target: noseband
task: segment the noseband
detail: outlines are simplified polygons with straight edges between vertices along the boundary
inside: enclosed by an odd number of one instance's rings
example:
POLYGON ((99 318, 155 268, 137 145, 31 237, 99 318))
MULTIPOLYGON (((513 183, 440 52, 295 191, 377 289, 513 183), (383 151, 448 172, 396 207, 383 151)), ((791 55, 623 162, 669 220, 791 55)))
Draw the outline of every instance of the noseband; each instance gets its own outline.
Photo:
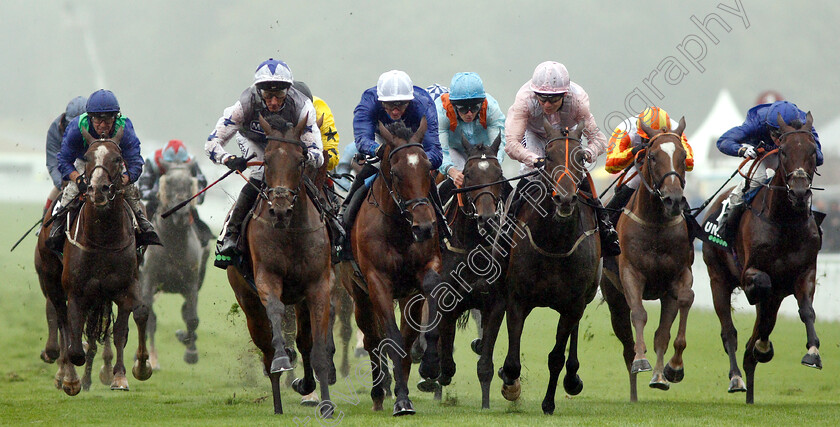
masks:
MULTIPOLYGON (((409 215, 413 210, 419 206, 431 204, 428 197, 417 198, 411 199, 406 201, 399 193, 392 183, 393 179, 393 170, 389 167, 389 175, 387 179, 383 179, 389 191, 389 193, 400 212, 401 217, 410 223, 412 221, 409 215)), ((416 143, 409 143, 392 149, 389 153, 386 159, 390 167, 394 153, 406 148, 415 147, 423 148, 422 144, 416 143)))
MULTIPOLYGON (((672 175, 676 176, 680 183, 680 188, 685 189, 685 178, 676 171, 672 170, 663 175, 651 185, 643 174, 640 179, 650 193, 659 198, 662 199, 663 197, 660 190, 666 178, 672 175)), ((672 132, 664 132, 654 136, 649 140, 645 149, 645 162, 648 166, 653 158, 653 156, 649 149, 651 147, 654 140, 664 135, 671 135, 677 137, 677 144, 682 144, 682 137, 672 132)), ((648 168, 651 181, 653 181, 653 172, 648 168)))

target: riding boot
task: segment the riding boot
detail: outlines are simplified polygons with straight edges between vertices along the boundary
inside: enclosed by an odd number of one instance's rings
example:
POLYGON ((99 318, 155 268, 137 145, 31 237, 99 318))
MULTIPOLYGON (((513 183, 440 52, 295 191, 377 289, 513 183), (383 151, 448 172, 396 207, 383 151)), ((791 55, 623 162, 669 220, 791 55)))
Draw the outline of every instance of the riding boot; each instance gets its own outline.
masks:
POLYGON ((65 212, 53 218, 52 228, 48 237, 45 242, 46 247, 56 252, 61 253, 63 252, 65 240, 65 231, 68 217, 68 213, 65 212))
POLYGON ((255 179, 251 179, 243 187, 230 214, 222 243, 217 248, 217 252, 214 265, 219 268, 225 269, 232 263, 235 256, 239 255, 238 244, 244 219, 254 204, 259 193, 258 189, 261 182, 255 179))
POLYGON ((153 225, 151 223, 147 218, 143 209, 134 209, 134 213, 137 221, 139 230, 136 237, 136 246, 163 245, 154 229, 153 225))
POLYGON ((741 216, 745 210, 746 206, 746 203, 743 202, 735 204, 730 204, 728 209, 725 211, 718 224, 718 235, 725 241, 729 243, 733 243, 736 233, 736 228, 740 221, 741 216))
POLYGON ((623 209, 627 204, 634 193, 635 189, 631 188, 627 185, 622 185, 616 189, 612 198, 605 207, 607 211, 612 224, 616 225, 623 209))
POLYGON ((600 201, 597 197, 594 197, 596 215, 598 219, 598 226, 601 243, 601 251, 603 257, 610 256, 618 256, 621 252, 618 235, 610 219, 609 213, 605 210, 600 201))
POLYGON ((443 244, 444 239, 449 240, 452 236, 451 230, 447 224, 440 197, 437 186, 432 182, 430 189, 430 195, 437 220, 440 240, 441 244, 443 244))
POLYGON ((339 215, 339 220, 344 232, 341 237, 341 241, 337 245, 337 249, 339 261, 343 261, 352 260, 352 249, 350 243, 350 233, 360 207, 367 194, 367 189, 360 191, 356 191, 351 198, 346 199, 342 206, 346 212, 339 215))
MULTIPOLYGON (((339 218, 344 218, 346 212, 354 196, 357 192, 365 183, 366 179, 378 172, 377 168, 368 164, 366 164, 355 177, 353 182, 345 197, 344 201, 341 206, 339 212, 339 218)), ((342 219, 343 223, 347 224, 346 220, 342 219)))

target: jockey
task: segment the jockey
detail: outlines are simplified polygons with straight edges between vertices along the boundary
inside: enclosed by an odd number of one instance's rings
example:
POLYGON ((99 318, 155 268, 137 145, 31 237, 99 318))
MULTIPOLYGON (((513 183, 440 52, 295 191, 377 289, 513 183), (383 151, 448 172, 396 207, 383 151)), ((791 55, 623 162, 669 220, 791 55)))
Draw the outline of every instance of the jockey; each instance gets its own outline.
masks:
POLYGON ((85 112, 85 105, 88 99, 83 96, 77 96, 68 103, 64 112, 53 121, 49 128, 46 140, 46 165, 54 185, 49 194, 47 202, 44 209, 46 211, 59 194, 62 186, 62 175, 59 170, 57 156, 61 148, 62 139, 68 124, 74 119, 85 112))
POLYGON ((441 85, 437 83, 435 83, 426 87, 426 91, 428 92, 434 102, 441 96, 446 93, 450 93, 450 88, 441 85))
MULTIPOLYGON (((598 128, 590 109, 588 94, 578 84, 571 82, 566 67, 558 62, 546 61, 537 66, 530 81, 525 83, 519 90, 513 104, 509 109, 505 125, 506 140, 511 142, 505 146, 506 153, 512 158, 522 163, 522 172, 544 167, 545 157, 546 136, 543 124, 543 118, 556 127, 574 127, 579 121, 584 121, 583 133, 586 137, 585 160, 593 164, 606 149, 606 137, 598 128)), ((613 256, 620 253, 617 233, 610 222, 609 217, 596 196, 590 200, 596 205, 603 256, 613 256)), ((581 189, 592 192, 588 178, 579 184, 581 189)), ((521 180, 517 188, 523 185, 521 180)))
POLYGON ((325 161, 328 171, 334 170, 340 161, 340 156, 338 151, 339 139, 338 131, 336 127, 333 113, 327 103, 322 99, 312 94, 310 89, 306 83, 297 80, 293 82, 293 87, 305 95, 312 102, 316 112, 316 122, 321 121, 319 129, 325 154, 325 161))
MULTIPOLYGON (((768 104, 761 104, 751 108, 747 113, 746 119, 742 125, 734 127, 723 134, 717 141, 717 147, 724 154, 749 158, 757 158, 756 147, 762 145, 765 150, 770 151, 778 147, 776 143, 781 134, 777 120, 779 114, 787 125, 791 125, 795 120, 804 125, 806 121, 806 113, 798 108, 795 104, 787 101, 778 101, 768 104)), ((745 208, 744 195, 773 177, 774 171, 759 166, 752 177, 739 183, 729 196, 725 211, 718 225, 718 233, 721 238, 729 242, 735 237, 736 227, 745 208)), ((823 156, 818 136, 813 126, 810 130, 817 146, 816 159, 816 166, 823 164, 823 156)))
MULTIPOLYGON (((431 163, 432 171, 440 167, 442 158, 440 143, 438 137, 437 111, 428 92, 422 88, 414 86, 409 76, 404 71, 392 70, 380 75, 377 85, 365 91, 354 111, 354 129, 355 143, 359 152, 365 155, 381 157, 385 146, 378 135, 378 123, 388 124, 402 120, 408 128, 417 130, 424 116, 427 122, 427 128, 422 142, 423 148, 431 163)), ((349 231, 366 191, 359 192, 359 197, 354 197, 367 178, 372 176, 379 170, 367 162, 355 179, 342 206, 342 219, 345 229, 349 231)), ((442 218, 439 198, 436 185, 431 185, 431 194, 438 218, 442 218)), ((344 256, 350 255, 346 250, 344 256)), ((446 222, 438 220, 439 224, 446 222)))
MULTIPOLYGON (((152 225, 146 217, 139 200, 139 192, 135 183, 141 174, 144 162, 140 150, 140 142, 135 133, 131 120, 120 115, 120 107, 114 94, 110 90, 100 89, 89 96, 86 105, 86 112, 69 123, 62 140, 61 149, 58 155, 58 166, 63 178, 67 182, 62 196, 61 205, 67 206, 86 190, 88 183, 82 174, 85 169, 84 155, 87 150, 87 144, 82 134, 82 128, 95 138, 112 138, 121 127, 123 134, 119 144, 122 154, 125 170, 121 176, 125 192, 125 199, 131 207, 137 220, 139 231, 136 240, 137 246, 152 245, 161 243, 152 225)), ((46 245, 57 252, 63 251, 67 214, 56 217, 46 245)))
MULTIPOLYGON (((296 124, 302 120, 307 121, 300 139, 308 147, 307 166, 318 168, 324 163, 321 138, 316 124, 316 113, 311 101, 298 90, 292 87, 293 77, 292 72, 286 63, 271 58, 260 63, 255 73, 253 85, 244 90, 235 104, 225 109, 205 145, 205 150, 211 161, 241 172, 248 168, 246 157, 256 155, 251 161, 262 162, 267 141, 259 122, 260 113, 269 121, 279 120, 296 124), (236 156, 225 151, 224 147, 235 134, 243 156, 236 156)), ((217 250, 215 265, 223 269, 230 265, 233 257, 239 253, 237 247, 243 221, 253 205, 263 184, 264 166, 251 166, 250 179, 243 187, 230 214, 223 240, 217 250)))
MULTIPOLYGON (((172 139, 165 146, 156 150, 152 158, 146 159, 143 171, 138 181, 141 197, 146 203, 146 209, 148 217, 154 217, 158 207, 159 201, 158 197, 160 178, 167 173, 167 168, 176 165, 187 165, 193 177, 197 179, 197 184, 199 188, 207 187, 207 179, 182 141, 172 139)), ((217 237, 199 217, 196 209, 191 207, 192 216, 195 223, 198 236, 202 242, 206 242, 217 237)), ((205 194, 203 193, 197 197, 197 204, 203 203, 205 194)))
MULTIPOLYGON (((483 82, 478 74, 471 72, 463 72, 453 75, 449 93, 444 93, 434 101, 437 112, 439 137, 442 153, 442 161, 439 172, 449 177, 440 187, 442 201, 447 201, 455 187, 462 187, 464 179, 462 171, 467 159, 461 138, 462 134, 471 145, 491 144, 496 137, 501 135, 500 149, 505 147, 505 117, 495 99, 484 91, 483 82)), ((504 159, 504 150, 499 150, 497 157, 500 165, 504 159)))
MULTIPOLYGON (((616 224, 622 209, 628 202, 639 185, 640 179, 635 163, 635 155, 647 142, 649 138, 641 127, 642 123, 655 130, 668 128, 675 131, 679 124, 671 118, 665 110, 658 107, 648 107, 635 118, 629 118, 616 128, 613 132, 610 139, 605 168, 610 174, 618 174, 631 167, 628 173, 631 179, 622 183, 615 191, 613 197, 606 206, 613 224, 616 224)), ((682 134, 682 143, 686 153, 686 171, 692 171, 694 164, 693 151, 686 138, 682 134)))

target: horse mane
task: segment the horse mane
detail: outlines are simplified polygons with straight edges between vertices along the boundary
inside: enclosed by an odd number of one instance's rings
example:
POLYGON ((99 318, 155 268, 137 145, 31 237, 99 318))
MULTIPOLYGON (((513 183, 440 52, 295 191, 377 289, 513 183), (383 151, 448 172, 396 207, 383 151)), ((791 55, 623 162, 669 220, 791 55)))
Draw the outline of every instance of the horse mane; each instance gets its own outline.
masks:
POLYGON ((799 118, 795 118, 797 119, 792 120, 790 124, 789 125, 794 128, 798 130, 804 126, 804 122, 802 122, 799 118))
POLYGON ((268 115, 270 116, 264 117, 273 130, 281 132, 286 132, 286 130, 294 126, 294 124, 289 122, 284 119, 279 115, 268 115))
POLYGON ((403 140, 408 141, 414 133, 410 128, 406 126, 404 122, 400 120, 389 124, 385 125, 386 129, 390 132, 396 137, 403 140))

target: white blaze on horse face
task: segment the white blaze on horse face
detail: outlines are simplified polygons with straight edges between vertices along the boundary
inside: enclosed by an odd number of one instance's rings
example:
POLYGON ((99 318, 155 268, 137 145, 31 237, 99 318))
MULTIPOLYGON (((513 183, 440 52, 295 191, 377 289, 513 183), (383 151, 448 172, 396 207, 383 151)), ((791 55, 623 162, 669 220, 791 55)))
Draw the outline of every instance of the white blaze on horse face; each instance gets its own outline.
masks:
MULTIPOLYGON (((675 170, 673 162, 674 162, 674 155, 676 148, 675 144, 671 142, 661 143, 659 147, 661 150, 669 155, 670 162, 671 168, 669 172, 675 170)), ((671 174, 670 179, 674 180, 676 177, 671 174)))
POLYGON ((484 171, 488 169, 490 165, 488 161, 484 160, 483 160, 479 162, 477 166, 480 170, 484 171))
POLYGON ((407 161, 410 166, 415 167, 419 164, 420 159, 418 154, 409 154, 407 157, 407 161))
MULTIPOLYGON (((104 166, 105 159, 108 153, 108 149, 104 145, 100 145, 96 150, 94 154, 94 165, 96 166, 100 165, 104 166)), ((102 180, 106 180, 108 178, 105 169, 101 168, 96 168, 93 172, 90 181, 91 185, 99 185, 102 180)))

